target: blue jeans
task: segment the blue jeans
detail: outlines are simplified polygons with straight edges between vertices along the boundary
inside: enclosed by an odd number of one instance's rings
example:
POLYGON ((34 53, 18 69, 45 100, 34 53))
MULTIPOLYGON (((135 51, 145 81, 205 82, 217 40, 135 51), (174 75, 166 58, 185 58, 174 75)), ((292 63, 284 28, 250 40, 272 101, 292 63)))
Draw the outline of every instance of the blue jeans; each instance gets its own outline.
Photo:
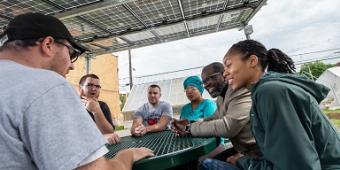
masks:
POLYGON ((232 165, 225 162, 214 159, 205 159, 201 164, 199 168, 201 170, 239 170, 238 168, 232 165))

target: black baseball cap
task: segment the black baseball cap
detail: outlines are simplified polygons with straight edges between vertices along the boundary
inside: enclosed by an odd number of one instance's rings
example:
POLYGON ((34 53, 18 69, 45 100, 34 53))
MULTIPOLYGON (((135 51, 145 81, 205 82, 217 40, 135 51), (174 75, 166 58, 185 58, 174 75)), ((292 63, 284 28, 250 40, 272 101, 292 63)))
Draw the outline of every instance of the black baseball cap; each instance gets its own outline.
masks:
POLYGON ((11 20, 6 28, 0 38, 3 43, 15 40, 22 40, 37 39, 48 36, 51 36, 56 39, 64 39, 68 41, 74 48, 80 51, 80 54, 88 50, 83 46, 75 41, 71 34, 63 23, 58 19, 52 16, 47 15, 40 13, 25 13, 27 14, 22 14, 15 17, 11 20))

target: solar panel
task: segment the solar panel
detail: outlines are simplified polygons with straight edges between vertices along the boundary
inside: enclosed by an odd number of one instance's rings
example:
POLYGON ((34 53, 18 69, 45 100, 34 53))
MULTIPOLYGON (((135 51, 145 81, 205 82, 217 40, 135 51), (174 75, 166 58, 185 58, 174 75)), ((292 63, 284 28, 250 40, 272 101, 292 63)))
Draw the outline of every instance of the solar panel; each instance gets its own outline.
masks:
POLYGON ((92 12, 82 15, 85 18, 108 30, 113 33, 125 32, 125 31, 142 29, 144 26, 135 18, 122 6, 115 6, 107 8, 98 11, 92 12))
POLYGON ((2 0, 0 3, 0 14, 10 18, 12 18, 17 15, 29 12, 33 12, 50 13, 54 13, 59 12, 62 10, 43 2, 45 1, 27 0, 24 1, 20 0, 2 0))
POLYGON ((101 1, 102 0, 49 0, 49 1, 58 5, 66 9, 69 9, 82 6, 97 2, 101 1))
POLYGON ((29 12, 39 12, 60 17, 72 34, 74 36, 83 43, 88 45, 91 51, 99 54, 104 53, 118 51, 130 48, 135 48, 165 42, 176 40, 223 30, 242 26, 244 23, 248 22, 250 16, 257 11, 255 8, 260 8, 267 0, 250 0, 246 1, 242 0, 127 0, 121 1, 82 0, 3 0, 0 3, 0 29, 7 25, 10 19, 17 15, 29 12), (118 41, 114 40, 118 37, 118 41))
POLYGON ((101 35, 106 33, 92 25, 85 22, 76 17, 71 17, 73 18, 68 18, 63 20, 64 23, 71 33, 72 35, 77 37, 80 39, 83 37, 93 36, 96 35, 101 35))
POLYGON ((187 0, 183 0, 182 2, 184 10, 185 16, 187 16, 189 18, 193 16, 215 12, 223 10, 224 4, 227 1, 223 0, 203 0, 197 1, 187 0))
POLYGON ((191 34, 195 34, 197 32, 201 32, 206 30, 215 29, 218 21, 219 16, 218 15, 214 15, 216 16, 213 16, 202 18, 195 20, 189 21, 188 24, 189 29, 191 34))
POLYGON ((159 23, 166 22, 178 21, 182 18, 179 5, 177 1, 178 0, 156 0, 150 1, 134 1, 126 4, 137 14, 137 15, 141 17, 148 27, 159 23))

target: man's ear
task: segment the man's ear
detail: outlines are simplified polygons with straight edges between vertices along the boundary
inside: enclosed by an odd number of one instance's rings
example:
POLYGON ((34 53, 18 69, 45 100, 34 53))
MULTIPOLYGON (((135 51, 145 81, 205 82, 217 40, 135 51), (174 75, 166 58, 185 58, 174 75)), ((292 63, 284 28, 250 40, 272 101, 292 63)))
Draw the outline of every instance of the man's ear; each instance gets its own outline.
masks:
POLYGON ((250 55, 248 59, 248 61, 251 67, 256 67, 258 65, 259 61, 257 56, 255 55, 250 55))
POLYGON ((81 85, 79 85, 78 84, 77 89, 80 95, 81 91, 81 85))
POLYGON ((53 56, 56 50, 54 49, 55 47, 54 45, 55 41, 53 37, 49 36, 47 37, 45 37, 41 43, 41 50, 45 57, 46 56, 53 56))

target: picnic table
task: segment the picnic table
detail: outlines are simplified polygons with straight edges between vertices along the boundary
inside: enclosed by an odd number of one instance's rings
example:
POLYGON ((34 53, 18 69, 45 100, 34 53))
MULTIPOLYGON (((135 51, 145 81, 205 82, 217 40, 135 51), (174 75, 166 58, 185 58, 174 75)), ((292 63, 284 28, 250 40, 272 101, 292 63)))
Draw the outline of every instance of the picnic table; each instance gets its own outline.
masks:
POLYGON ((153 169, 153 170, 173 168, 179 166, 184 165, 197 160, 201 156, 205 155, 215 149, 218 144, 216 138, 200 138, 189 136, 177 136, 173 132, 169 131, 161 131, 163 132, 149 133, 141 137, 126 136, 121 138, 121 143, 112 145, 107 145, 109 152, 105 156, 110 159, 114 157, 117 152, 124 149, 135 147, 146 147, 154 151, 155 156, 144 159, 139 161, 134 164, 133 169, 137 170, 148 169, 153 169))

